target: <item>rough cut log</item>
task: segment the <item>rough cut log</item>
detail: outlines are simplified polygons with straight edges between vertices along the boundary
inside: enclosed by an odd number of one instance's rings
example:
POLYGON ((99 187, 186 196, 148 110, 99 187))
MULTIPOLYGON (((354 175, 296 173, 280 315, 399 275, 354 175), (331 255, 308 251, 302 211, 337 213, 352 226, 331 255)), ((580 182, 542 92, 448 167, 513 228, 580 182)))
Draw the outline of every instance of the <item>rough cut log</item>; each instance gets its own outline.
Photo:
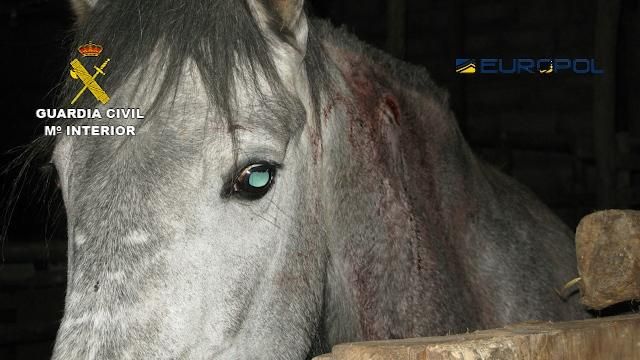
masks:
POLYGON ((574 359, 590 360, 611 359, 640 359, 640 314, 558 323, 544 322, 515 324, 501 329, 486 330, 462 335, 342 344, 334 347, 332 353, 314 358, 318 360, 495 360, 516 359, 529 360, 574 359))
POLYGON ((583 218, 578 226, 576 233, 576 246, 580 279, 579 285, 582 295, 581 303, 594 309, 601 309, 616 303, 629 300, 640 299, 640 211, 624 210, 606 210, 591 214, 583 218))

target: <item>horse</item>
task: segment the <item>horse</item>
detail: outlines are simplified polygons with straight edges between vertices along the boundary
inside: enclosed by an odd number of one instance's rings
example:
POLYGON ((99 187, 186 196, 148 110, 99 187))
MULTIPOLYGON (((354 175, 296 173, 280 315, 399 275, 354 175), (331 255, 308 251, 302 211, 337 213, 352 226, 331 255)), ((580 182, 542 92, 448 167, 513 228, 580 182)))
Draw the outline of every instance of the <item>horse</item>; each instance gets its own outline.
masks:
MULTIPOLYGON (((58 172, 68 228, 68 274, 64 313, 54 346, 53 359, 308 359, 341 342, 441 335, 499 326, 518 321, 575 319, 585 316, 575 301, 563 301, 553 290, 576 275, 572 232, 527 189, 475 156, 463 137, 443 91, 430 78, 426 70, 395 59, 322 20, 309 16, 303 0, 196 0, 181 2, 166 0, 74 0, 79 19, 73 50, 87 41, 102 45, 111 62, 98 81, 112 99, 103 106, 87 93, 75 106, 91 108, 139 108, 145 119, 112 119, 108 124, 135 125, 135 136, 56 136, 51 158, 58 172)), ((80 82, 69 77, 60 91, 67 104, 80 82)), ((94 124, 100 119, 80 119, 65 124, 94 124)))

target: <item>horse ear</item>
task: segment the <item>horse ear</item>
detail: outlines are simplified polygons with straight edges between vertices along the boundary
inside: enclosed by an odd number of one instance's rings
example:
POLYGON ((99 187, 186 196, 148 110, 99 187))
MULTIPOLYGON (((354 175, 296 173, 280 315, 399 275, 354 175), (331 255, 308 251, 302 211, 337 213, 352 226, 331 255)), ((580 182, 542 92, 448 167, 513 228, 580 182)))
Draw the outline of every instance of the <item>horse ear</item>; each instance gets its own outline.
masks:
POLYGON ((275 35, 275 38, 284 40, 294 47, 303 52, 306 48, 307 34, 308 30, 306 17, 303 10, 304 6, 304 0, 248 0, 252 12, 262 30, 267 32, 271 35, 275 35))
POLYGON ((98 0, 70 0, 71 10, 72 8, 73 13, 76 17, 76 21, 79 23, 84 23, 88 17, 88 15, 92 8, 94 7, 98 0))

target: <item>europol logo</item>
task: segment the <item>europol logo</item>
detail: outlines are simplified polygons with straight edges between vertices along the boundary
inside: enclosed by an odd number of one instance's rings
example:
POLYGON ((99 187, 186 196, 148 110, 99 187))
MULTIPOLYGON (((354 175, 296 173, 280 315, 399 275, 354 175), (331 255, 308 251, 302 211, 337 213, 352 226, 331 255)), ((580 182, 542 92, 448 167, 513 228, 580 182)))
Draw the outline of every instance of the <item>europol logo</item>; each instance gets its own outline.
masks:
MULTIPOLYGON (((70 104, 74 104, 85 92, 87 90, 99 101, 103 104, 106 104, 110 99, 108 95, 97 82, 96 79, 99 75, 106 76, 104 70, 111 59, 107 58, 100 66, 93 66, 95 72, 91 75, 83 64, 76 58, 70 62, 71 67, 70 74, 71 78, 80 80, 82 82, 83 86, 72 100, 70 104)), ((90 42, 79 47, 78 48, 78 52, 84 57, 99 57, 103 50, 103 46, 90 42)))
POLYGON ((456 59, 456 71, 457 73, 466 74, 472 74, 476 72, 476 67, 475 63, 473 59, 456 59))
POLYGON ((456 73, 466 74, 544 74, 544 75, 564 72, 568 72, 576 74, 591 74, 595 75, 604 74, 603 70, 597 67, 595 59, 591 58, 580 58, 572 59, 568 58, 548 59, 517 58, 508 60, 496 58, 484 58, 478 59, 456 58, 456 73))

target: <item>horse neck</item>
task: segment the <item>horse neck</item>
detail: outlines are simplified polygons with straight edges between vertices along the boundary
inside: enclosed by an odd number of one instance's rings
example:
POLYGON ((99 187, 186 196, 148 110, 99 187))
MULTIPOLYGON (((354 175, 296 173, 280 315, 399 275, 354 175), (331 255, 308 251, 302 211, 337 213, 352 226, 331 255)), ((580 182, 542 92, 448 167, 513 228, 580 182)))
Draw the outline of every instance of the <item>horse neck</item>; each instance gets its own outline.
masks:
POLYGON ((331 164, 325 180, 326 223, 332 225, 327 230, 330 259, 327 272, 328 283, 326 296, 327 336, 330 343, 360 339, 375 339, 435 334, 443 329, 458 330, 476 327, 478 321, 469 306, 472 299, 460 288, 465 282, 454 240, 465 231, 468 218, 478 205, 474 196, 483 184, 480 168, 463 140, 456 123, 443 100, 419 83, 409 84, 406 78, 398 77, 394 67, 401 64, 378 62, 366 53, 338 47, 335 43, 327 45, 331 60, 335 63, 340 90, 331 95, 325 106, 323 138, 325 161, 331 164), (429 318, 429 322, 415 320, 429 318), (459 314, 454 320, 451 313, 459 314))

